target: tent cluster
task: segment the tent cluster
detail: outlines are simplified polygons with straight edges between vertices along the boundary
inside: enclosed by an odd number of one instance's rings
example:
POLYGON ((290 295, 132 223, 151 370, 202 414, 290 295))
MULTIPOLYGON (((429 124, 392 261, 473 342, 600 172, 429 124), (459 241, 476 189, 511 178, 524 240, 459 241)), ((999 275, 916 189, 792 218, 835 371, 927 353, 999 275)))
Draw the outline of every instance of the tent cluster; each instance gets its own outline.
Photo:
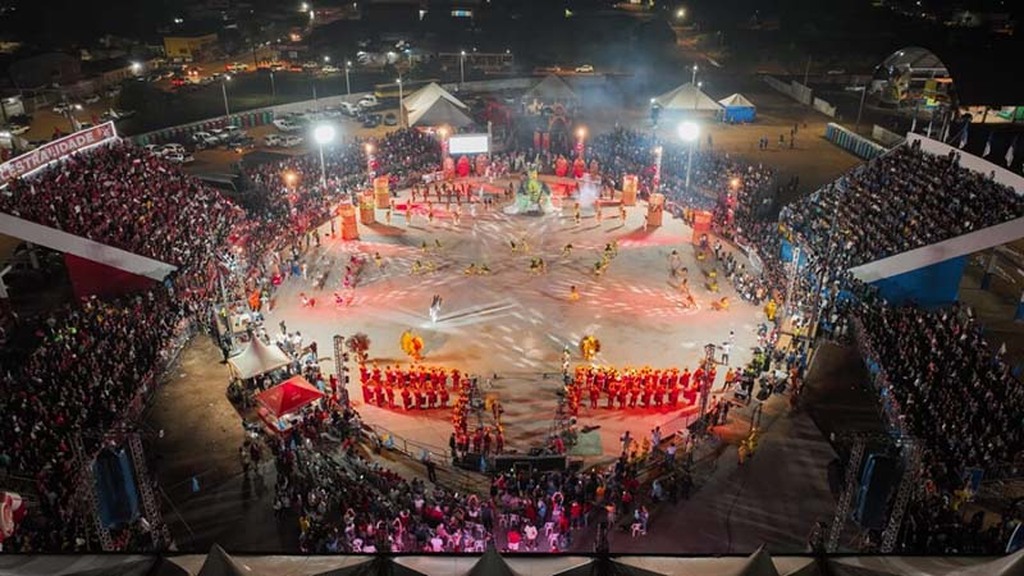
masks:
POLYGON ((698 86, 691 83, 685 83, 674 89, 653 99, 652 103, 665 112, 712 112, 722 115, 724 122, 752 122, 756 116, 756 106, 748 99, 741 94, 737 93, 717 101, 709 96, 698 86))
POLYGON ((410 127, 420 126, 427 127, 450 126, 456 128, 462 128, 472 125, 473 121, 466 113, 469 107, 438 84, 431 83, 404 99, 404 111, 410 127))
POLYGON ((216 544, 207 555, 184 555, 168 557, 121 555, 0 556, 0 576, 98 576, 112 574, 125 576, 517 576, 885 576, 1024 576, 1024 550, 997 559, 969 557, 832 556, 820 560, 806 556, 772 556, 762 549, 747 557, 686 557, 636 556, 598 557, 542 554, 502 556, 492 547, 480 556, 405 555, 399 556, 230 556, 216 544))

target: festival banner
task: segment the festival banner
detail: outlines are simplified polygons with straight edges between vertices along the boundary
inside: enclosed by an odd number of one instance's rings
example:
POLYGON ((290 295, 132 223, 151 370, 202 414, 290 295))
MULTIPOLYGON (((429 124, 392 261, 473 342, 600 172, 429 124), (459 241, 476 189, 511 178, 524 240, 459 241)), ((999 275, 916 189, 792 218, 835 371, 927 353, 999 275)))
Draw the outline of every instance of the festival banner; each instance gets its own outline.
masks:
POLYGON ((77 152, 108 141, 118 137, 113 122, 107 122, 72 134, 46 144, 26 153, 16 157, 0 166, 0 181, 5 182, 28 174, 62 158, 77 152))

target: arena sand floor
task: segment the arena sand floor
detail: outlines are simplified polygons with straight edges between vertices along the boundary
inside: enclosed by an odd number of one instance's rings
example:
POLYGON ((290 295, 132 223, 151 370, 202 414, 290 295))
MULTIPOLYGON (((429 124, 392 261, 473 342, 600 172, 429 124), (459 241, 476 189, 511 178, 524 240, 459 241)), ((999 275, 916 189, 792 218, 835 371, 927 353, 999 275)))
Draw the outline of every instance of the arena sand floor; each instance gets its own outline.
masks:
MULTIPOLYGON (((717 293, 710 292, 691 241, 692 229, 667 215, 663 226, 644 229, 645 205, 628 208, 625 223, 616 209, 605 207, 601 223, 589 209, 576 226, 569 206, 544 216, 508 215, 498 208, 473 212, 465 207, 459 226, 446 216, 430 222, 420 213, 406 226, 403 215, 393 215, 391 224, 361 225, 359 242, 325 237, 310 260, 332 263, 326 289, 316 291, 311 281, 293 277, 279 288, 266 325, 273 334, 282 320, 290 331, 300 330, 306 341, 315 340, 322 356, 330 356, 333 336, 364 332, 371 338, 370 359, 382 365, 410 365, 399 344, 402 332, 411 329, 424 339, 424 363, 488 377, 499 375, 483 392, 503 402, 507 446, 523 452, 544 441, 556 409, 563 347, 571 350, 573 364, 582 363, 577 343, 585 334, 599 337, 602 350, 595 361, 611 366, 697 367, 707 343, 723 344, 735 332, 730 365, 740 366, 750 358, 764 311, 739 299, 725 280, 717 293), (346 261, 356 253, 368 260, 351 305, 336 306, 332 293, 339 288, 346 261), (670 254, 674 248, 681 256, 698 307, 684 308, 677 281, 670 275, 670 254), (591 271, 606 245, 615 241, 619 252, 600 278, 591 271), (435 324, 427 313, 434 293, 445 299, 435 324), (471 264, 489 266, 489 275, 465 275, 464 270, 471 264), (415 261, 434 263, 435 272, 413 274, 415 261), (714 311, 710 303, 725 296, 731 301, 728 311, 714 311), (531 274, 529 262, 543 257, 548 271, 531 274), (314 307, 303 307, 300 294, 318 299, 314 307), (522 247, 524 238, 529 249, 511 252, 511 240, 522 247), (568 297, 574 284, 582 296, 576 302, 568 297), (562 256, 564 246, 572 243, 572 255, 562 256)), ((295 528, 276 523, 270 510, 271 465, 261 483, 242 479, 235 452, 243 437, 238 415, 223 395, 230 375, 207 340, 202 338, 185 355, 180 372, 161 391, 149 418, 152 427, 164 430, 164 438, 155 440, 159 476, 174 507, 169 515, 184 547, 200 549, 216 541, 235 551, 295 550, 295 528), (200 493, 191 492, 191 476, 199 477, 200 493)), ((813 522, 831 513, 825 466, 834 454, 806 415, 790 419, 774 399, 766 410, 765 434, 758 457, 740 469, 734 450, 722 449, 707 485, 691 501, 653 511, 651 535, 637 540, 613 534, 612 546, 630 550, 717 553, 745 551, 764 541, 786 551, 799 550, 813 522)), ((580 413, 579 424, 599 426, 603 455, 586 458, 588 465, 609 461, 618 453, 620 434, 628 429, 639 439, 659 425, 666 434, 682 428, 695 408, 585 409, 580 413)), ((450 410, 404 411, 364 405, 357 381, 348 390, 364 421, 443 451, 451 431, 450 410)), ((748 409, 736 409, 722 436, 733 440, 749 428, 748 409)), ((592 536, 582 533, 573 547, 588 549, 592 536)), ((414 464, 395 462, 399 470, 422 473, 414 464)), ((720 389, 726 368, 722 366, 715 386, 720 389)))

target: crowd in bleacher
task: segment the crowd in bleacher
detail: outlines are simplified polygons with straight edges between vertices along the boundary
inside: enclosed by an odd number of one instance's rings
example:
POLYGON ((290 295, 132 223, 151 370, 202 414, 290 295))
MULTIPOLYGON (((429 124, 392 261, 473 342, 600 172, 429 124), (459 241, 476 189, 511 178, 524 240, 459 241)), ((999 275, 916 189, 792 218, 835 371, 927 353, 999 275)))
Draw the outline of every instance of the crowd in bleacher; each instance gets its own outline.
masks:
POLYGON ((969 472, 972 468, 984 472, 986 480, 1019 475, 1024 463, 1024 437, 1019 420, 1024 411, 1024 385, 1013 376, 1001 352, 991 348, 982 336, 981 329, 968 308, 957 305, 945 310, 929 311, 910 306, 867 308, 859 324, 865 332, 862 346, 883 396, 886 414, 897 429, 921 442, 922 463, 916 496, 909 510, 912 529, 909 536, 913 550, 936 553, 995 553, 1008 539, 1013 514, 1006 515, 996 529, 983 528, 980 518, 966 523, 960 517, 964 503, 973 496, 969 472))
POLYGON ((1009 187, 994 181, 989 176, 960 167, 958 153, 940 156, 922 152, 917 145, 905 145, 875 159, 814 194, 787 207, 781 220, 800 235, 814 253, 833 262, 836 268, 849 268, 978 230, 1024 216, 1024 198, 1009 187))
MULTIPOLYGON (((350 149, 332 156, 332 185, 327 192, 319 188, 319 163, 303 157, 277 169, 297 170, 302 185, 291 189, 277 188, 263 210, 248 215, 220 193, 153 155, 126 144, 114 144, 66 158, 31 176, 11 182, 0 194, 1 211, 178 266, 167 287, 157 286, 142 294, 111 299, 92 299, 52 311, 36 319, 23 319, 19 332, 35 333, 4 348, 0 401, 0 468, 35 481, 43 498, 40 506, 4 544, 4 550, 78 550, 97 547, 85 537, 87 519, 79 517, 71 507, 84 465, 74 459, 73 442, 81 432, 85 458, 91 457, 105 433, 124 416, 129 404, 154 377, 168 355, 180 322, 187 317, 204 325, 209 321, 219 262, 229 260, 241 267, 241 277, 267 277, 266 253, 298 245, 309 228, 322 224, 329 216, 328 207, 346 191, 341 187, 365 176, 365 162, 350 149)), ((435 141, 419 134, 400 130, 375 144, 381 171, 403 179, 439 160, 435 141)), ((234 276, 225 275, 226 290, 241 297, 251 286, 233 283, 234 276)), ((116 542, 126 542, 137 532, 122 531, 116 542)))
POLYGON ((233 226, 243 216, 239 209, 212 189, 159 157, 127 144, 113 144, 63 159, 52 166, 31 176, 12 181, 0 194, 0 211, 183 268, 197 267, 226 240, 233 226))
POLYGON ((152 372, 167 356, 168 337, 185 314, 185 309, 161 288, 136 295, 108 301, 93 298, 73 307, 64 307, 45 316, 29 342, 17 343, 18 350, 5 350, 5 369, 0 375, 0 414, 0 461, 4 468, 16 474, 31 474, 40 497, 41 516, 30 516, 16 534, 3 543, 6 550, 75 550, 86 546, 83 523, 71 521, 76 512, 75 492, 83 464, 75 459, 75 443, 80 437, 85 458, 98 448, 106 432, 119 424, 142 386, 153 386, 152 372))
POLYGON ((862 318, 870 356, 884 374, 884 385, 892 396, 905 429, 929 446, 928 471, 940 488, 952 491, 961 487, 963 469, 974 467, 1007 473, 1024 463, 1024 433, 1020 426, 1020 417, 1024 412, 1024 386, 1010 372, 1010 367, 996 350, 991 349, 968 309, 957 306, 942 311, 926 311, 912 306, 867 308, 862 318))

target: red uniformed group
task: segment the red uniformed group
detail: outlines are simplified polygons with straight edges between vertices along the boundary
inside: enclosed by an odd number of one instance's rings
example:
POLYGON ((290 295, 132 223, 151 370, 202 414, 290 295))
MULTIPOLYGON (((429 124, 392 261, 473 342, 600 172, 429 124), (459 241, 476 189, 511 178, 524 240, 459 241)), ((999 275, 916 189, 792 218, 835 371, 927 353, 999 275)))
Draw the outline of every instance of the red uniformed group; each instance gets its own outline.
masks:
POLYGON ((449 382, 459 382, 462 377, 459 371, 436 367, 415 366, 407 368, 389 365, 382 371, 375 363, 371 368, 364 364, 359 366, 363 399, 365 403, 393 409, 398 409, 396 395, 400 399, 403 410, 447 408, 449 400, 449 382))
POLYGON ((492 414, 493 426, 478 426, 474 429, 470 428, 473 392, 473 381, 466 376, 456 386, 457 396, 453 404, 452 422, 453 432, 449 442, 450 448, 455 456, 472 452, 487 455, 492 453, 499 454, 503 452, 505 441, 503 433, 504 428, 502 422, 503 409, 499 400, 495 397, 488 397, 484 403, 484 408, 492 414))
POLYGON ((577 414, 584 396, 588 397, 591 410, 599 408, 604 397, 604 408, 657 408, 665 406, 673 408, 694 403, 699 396, 700 382, 707 375, 713 383, 716 375, 714 368, 706 374, 702 367, 692 373, 685 367, 681 373, 678 368, 662 369, 653 369, 649 367, 619 369, 612 367, 590 366, 578 366, 572 383, 566 391, 570 410, 573 415, 577 414))

